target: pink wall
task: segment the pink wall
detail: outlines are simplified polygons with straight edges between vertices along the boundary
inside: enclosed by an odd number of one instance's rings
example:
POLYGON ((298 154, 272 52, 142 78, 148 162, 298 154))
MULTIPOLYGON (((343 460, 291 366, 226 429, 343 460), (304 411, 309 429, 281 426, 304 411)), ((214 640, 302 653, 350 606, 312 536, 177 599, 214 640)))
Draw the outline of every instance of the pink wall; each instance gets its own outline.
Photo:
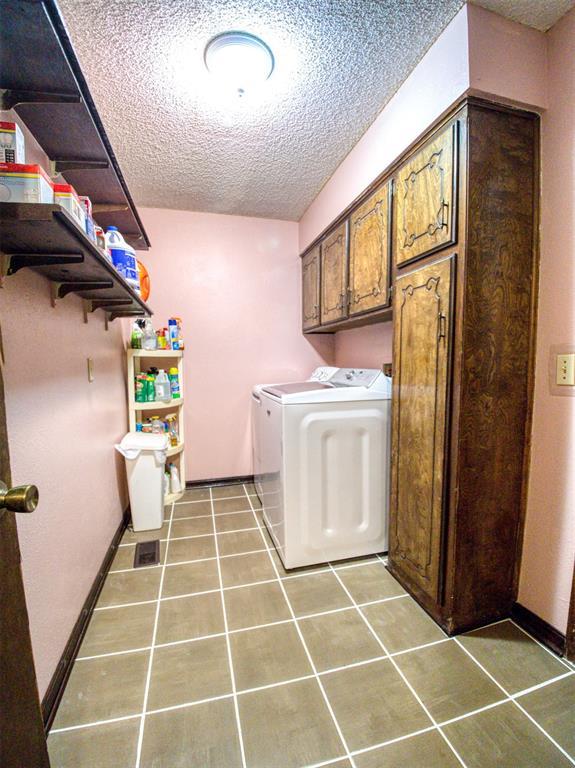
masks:
POLYGON ((253 384, 304 378, 318 365, 333 362, 334 338, 324 336, 304 337, 301 333, 300 265, 298 256, 297 223, 253 218, 157 209, 141 209, 141 214, 154 248, 140 255, 150 272, 152 289, 150 303, 155 312, 155 326, 164 325, 170 315, 182 317, 186 344, 185 366, 186 466, 188 480, 252 474, 250 413, 251 391, 253 384))
POLYGON ((381 368, 383 363, 390 363, 392 359, 392 322, 385 322, 346 331, 338 332, 335 336, 335 365, 342 367, 350 367, 381 368))
POLYGON ((5 354, 4 379, 13 484, 34 483, 40 490, 40 502, 35 514, 17 516, 25 587, 40 694, 44 694, 126 506, 123 469, 112 447, 126 431, 126 414, 123 342, 118 321, 106 333, 102 317, 92 315, 85 326, 80 300, 69 296, 54 309, 50 306, 49 283, 38 275, 24 271, 7 279, 0 295, 0 317, 5 354), (88 383, 86 357, 94 358, 95 382, 88 383))
MULTIPOLYGON (((81 301, 72 295, 51 308, 48 281, 28 270, 6 278, 0 293, 0 318, 5 356, 3 375, 13 484, 34 483, 40 490, 40 503, 34 514, 17 516, 24 581, 40 695, 44 694, 128 502, 124 489, 124 470, 112 447, 125 432, 127 424, 124 366, 124 344, 119 320, 106 332, 101 314, 90 315, 89 323, 84 325, 81 301), (88 383, 86 357, 94 359, 95 381, 88 383)), ((46 156, 23 127, 27 138, 27 162, 46 165, 46 156)), ((5 119, 14 119, 14 113, 2 113, 5 119)))
POLYGON ((551 393, 548 372, 552 345, 575 352, 575 10, 571 10, 548 34, 548 109, 542 118, 542 177, 541 252, 533 441, 525 535, 519 597, 521 603, 562 631, 566 628, 572 578, 575 545, 575 392, 567 390, 562 397, 551 393))

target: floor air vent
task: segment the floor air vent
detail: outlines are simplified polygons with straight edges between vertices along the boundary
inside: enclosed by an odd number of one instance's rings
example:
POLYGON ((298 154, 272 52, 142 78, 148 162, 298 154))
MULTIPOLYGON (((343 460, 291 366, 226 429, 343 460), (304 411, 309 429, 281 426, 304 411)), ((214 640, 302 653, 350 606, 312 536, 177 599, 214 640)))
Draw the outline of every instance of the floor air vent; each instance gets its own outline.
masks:
POLYGON ((134 568, 149 566, 158 565, 160 560, 160 540, 155 540, 136 544, 134 562, 134 568))

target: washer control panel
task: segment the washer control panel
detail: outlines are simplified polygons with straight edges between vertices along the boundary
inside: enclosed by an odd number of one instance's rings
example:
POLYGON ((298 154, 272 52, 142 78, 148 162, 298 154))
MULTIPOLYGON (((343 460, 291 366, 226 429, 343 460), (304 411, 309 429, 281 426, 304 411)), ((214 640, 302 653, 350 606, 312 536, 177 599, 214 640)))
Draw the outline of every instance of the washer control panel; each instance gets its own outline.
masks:
POLYGON ((330 383, 337 387, 362 387, 369 388, 375 381, 381 372, 379 369, 367 369, 341 368, 329 378, 330 383))

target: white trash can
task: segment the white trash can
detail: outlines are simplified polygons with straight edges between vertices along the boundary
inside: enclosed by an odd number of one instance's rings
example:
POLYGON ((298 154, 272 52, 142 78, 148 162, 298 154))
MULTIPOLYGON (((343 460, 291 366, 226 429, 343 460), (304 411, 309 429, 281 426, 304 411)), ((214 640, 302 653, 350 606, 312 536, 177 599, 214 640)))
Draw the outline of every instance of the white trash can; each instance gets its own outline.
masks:
POLYGON ((168 444, 168 435, 137 432, 130 432, 124 436, 120 444, 114 447, 125 457, 132 521, 134 531, 142 531, 160 529, 163 524, 164 498, 164 469, 168 444))

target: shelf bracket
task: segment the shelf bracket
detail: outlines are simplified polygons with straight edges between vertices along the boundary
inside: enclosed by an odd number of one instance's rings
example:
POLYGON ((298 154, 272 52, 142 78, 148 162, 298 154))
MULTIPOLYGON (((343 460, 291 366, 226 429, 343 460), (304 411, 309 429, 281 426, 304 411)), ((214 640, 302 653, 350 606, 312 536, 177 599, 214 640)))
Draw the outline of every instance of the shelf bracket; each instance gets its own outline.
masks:
POLYGON ((129 210, 129 206, 124 204, 118 203, 96 203, 92 202, 92 212, 95 214, 101 213, 116 212, 123 212, 129 210))
POLYGON ((0 96, 0 109, 5 110, 11 109, 18 105, 28 103, 81 103, 82 99, 80 94, 43 92, 23 90, 14 90, 6 89, 0 96))
POLYGON ((148 314, 143 310, 138 310, 134 309, 129 311, 112 311, 110 314, 110 321, 112 321, 119 318, 140 317, 146 316, 148 314))
POLYGON ((50 162, 51 172, 51 176, 73 170, 92 170, 107 169, 111 166, 107 160, 101 160, 79 159, 70 158, 68 159, 52 159, 50 162))
POLYGON ((47 266, 53 266, 83 263, 85 257, 81 254, 48 254, 43 253, 39 254, 9 254, 9 264, 6 275, 12 275, 24 268, 33 268, 47 266))
POLYGON ((113 288, 113 281, 89 281, 63 282, 55 281, 51 283, 51 303, 52 307, 56 307, 56 302, 71 293, 75 293, 83 291, 95 291, 113 288))
POLYGON ((132 303, 132 299, 103 299, 101 300, 91 300, 91 311, 93 312, 99 309, 111 310, 115 310, 115 308, 130 306, 132 303))

